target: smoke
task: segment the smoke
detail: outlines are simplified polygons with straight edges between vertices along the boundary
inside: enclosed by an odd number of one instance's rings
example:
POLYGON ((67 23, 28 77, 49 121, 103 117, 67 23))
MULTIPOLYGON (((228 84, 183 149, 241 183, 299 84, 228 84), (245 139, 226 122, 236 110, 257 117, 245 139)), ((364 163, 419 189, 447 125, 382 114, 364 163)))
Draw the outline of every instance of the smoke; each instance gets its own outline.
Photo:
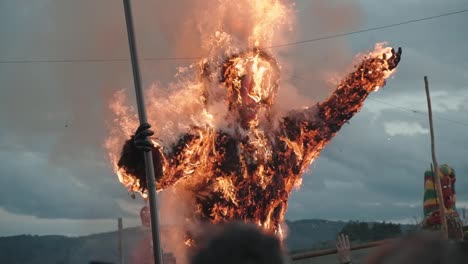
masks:
MULTIPOLYGON (((105 61, 96 62, 51 64, 45 67, 48 71, 47 76, 53 77, 48 88, 59 108, 51 118, 55 123, 49 126, 56 134, 50 154, 51 165, 57 166, 69 161, 73 163, 84 157, 104 162, 105 151, 102 147, 104 139, 110 134, 106 123, 114 118, 108 106, 109 101, 117 91, 125 87, 126 105, 135 105, 135 101, 130 61, 105 61)), ((44 56, 36 59, 76 59, 91 60, 122 59, 129 58, 128 44, 123 7, 121 1, 111 4, 100 1, 83 0, 78 2, 49 2, 44 8, 47 12, 43 28, 36 31, 42 32, 43 37, 38 37, 31 49, 44 56)), ((153 1, 144 0, 132 3, 139 58, 144 88, 156 80, 161 83, 168 83, 177 71, 177 66, 184 61, 144 61, 148 58, 172 56, 169 42, 155 29, 157 24, 152 13, 148 13, 153 1)), ((26 104, 33 108, 39 101, 26 104)))
MULTIPOLYGON (((137 27, 145 29, 150 25, 154 25, 163 43, 162 47, 153 47, 157 50, 166 50, 168 57, 205 57, 210 59, 214 65, 219 65, 228 55, 250 49, 256 42, 276 57, 282 69, 282 81, 276 103, 276 110, 281 113, 296 108, 309 106, 326 98, 334 88, 340 78, 349 69, 352 56, 348 51, 346 42, 342 39, 335 39, 317 43, 268 49, 272 46, 346 31, 355 28, 359 22, 360 14, 357 1, 343 3, 323 0, 304 3, 300 2, 296 7, 291 1, 266 0, 258 1, 185 0, 168 3, 154 1, 148 2, 145 9, 140 5, 135 5, 134 12, 143 14, 135 20, 148 24, 143 27, 137 22, 137 27), (300 20, 296 24, 296 15, 300 20)), ((153 83, 147 94, 148 111, 151 123, 160 125, 155 128, 162 142, 173 142, 177 135, 187 130, 187 124, 206 124, 223 125, 226 109, 219 105, 213 106, 215 111, 210 111, 211 116, 206 114, 201 98, 200 65, 197 63, 176 69, 179 74, 170 82, 167 74, 159 81, 159 76, 151 77, 159 83, 153 83)), ((213 89, 223 90, 222 86, 213 89)), ((139 30, 144 33, 149 30, 139 30)), ((148 34, 139 34, 144 37, 148 34)))
MULTIPOLYGON (((279 53, 278 56, 283 65, 283 79, 286 79, 289 85, 288 90, 298 94, 297 99, 304 98, 317 102, 324 100, 336 87, 338 81, 350 71, 353 65, 351 64, 353 56, 347 38, 342 37, 310 42, 274 49, 279 53)), ((297 15, 298 19, 296 31, 297 33, 297 39, 289 39, 286 43, 293 43, 299 40, 309 40, 343 33, 355 30, 359 27, 363 16, 361 12, 359 1, 355 0, 344 1, 334 0, 317 0, 315 1, 299 1, 297 7, 298 8, 297 15)))
MULTIPOLYGON (((256 46, 262 47, 276 57, 282 68, 282 81, 275 110, 280 113, 296 108, 310 106, 315 102, 326 97, 333 87, 332 80, 333 75, 340 75, 349 64, 351 55, 347 52, 345 40, 335 40, 331 42, 315 44, 313 49, 307 46, 288 46, 274 49, 275 45, 293 42, 298 39, 305 39, 326 34, 349 30, 356 25, 359 15, 357 4, 349 3, 345 4, 332 1, 317 1, 296 7, 292 2, 272 0, 249 1, 199 0, 184 0, 168 3, 152 2, 146 10, 135 10, 147 14, 154 12, 150 19, 157 28, 164 42, 170 45, 163 45, 171 56, 192 58, 202 56, 216 71, 220 71, 220 66, 227 56, 250 49, 256 46), (296 14, 303 15, 299 24, 303 26, 301 34, 295 33, 296 23, 296 14), (309 70, 304 74, 303 69, 309 70)), ((189 130, 190 126, 210 124, 216 127, 225 127, 227 107, 221 100, 206 109, 202 96, 203 83, 200 78, 201 64, 195 63, 177 69, 177 74, 172 82, 165 82, 154 83, 146 92, 146 99, 150 122, 157 125, 153 127, 160 143, 165 147, 178 140, 179 135, 189 130)), ((114 96, 112 104, 113 112, 117 114, 117 123, 112 128, 110 140, 114 143, 107 145, 121 146, 115 142, 126 140, 133 131, 137 123, 134 109, 127 108, 125 100, 117 100, 114 96)), ((214 80, 210 89, 218 92, 227 90, 214 80)))
MULTIPOLYGON (((228 56, 251 49, 255 46, 269 47, 274 43, 282 42, 287 33, 291 31, 294 18, 291 4, 285 4, 279 0, 242 1, 196 0, 198 1, 178 1, 174 3, 155 3, 154 8, 160 33, 166 41, 173 44, 170 54, 183 57, 196 57, 202 55, 205 59, 214 69, 219 79, 221 65, 228 56)), ((154 128, 159 140, 163 145, 170 144, 178 139, 178 135, 187 131, 191 125, 202 125, 209 124, 219 127, 225 127, 227 107, 222 105, 224 97, 220 95, 220 100, 206 109, 202 96, 204 84, 200 79, 201 64, 196 63, 178 68, 177 74, 171 83, 154 83, 146 93, 147 110, 150 123, 157 124, 154 128)), ((129 137, 127 117, 122 111, 117 118, 121 131, 115 131, 115 125, 111 132, 113 140, 125 140, 129 137)), ((215 80, 210 85, 209 89, 226 93, 226 88, 215 80)), ((112 109, 126 109, 125 103, 120 103, 112 99, 112 109)))
POLYGON ((179 56, 202 56, 207 54, 213 46, 210 42, 215 32, 226 32, 235 40, 235 44, 243 48, 252 47, 254 43, 252 37, 259 31, 263 31, 258 37, 260 46, 264 47, 284 40, 285 32, 291 31, 294 17, 291 1, 267 0, 252 1, 246 0, 235 1, 217 0, 183 0, 169 3, 161 2, 155 4, 155 10, 160 31, 165 37, 169 43, 173 43, 173 51, 179 56))
MULTIPOLYGON (((260 1, 225 1, 217 0, 199 1, 186 0, 168 3, 155 3, 155 9, 159 31, 169 43, 174 43, 171 53, 177 56, 188 57, 204 56, 212 59, 218 65, 229 55, 252 47, 256 28, 263 32, 259 38, 260 45, 275 56, 282 69, 282 77, 275 108, 277 112, 282 113, 295 109, 310 106, 324 99, 335 89, 338 82, 352 67, 351 63, 353 55, 349 50, 345 37, 307 44, 288 46, 270 49, 272 46, 345 32, 357 28, 361 18, 360 8, 357 0, 344 2, 322 0, 304 3, 300 2, 297 6, 289 1, 264 0, 260 1), (268 11, 264 18, 259 18, 262 8, 257 5, 267 4, 272 10, 276 5, 280 11, 268 11), (299 23, 295 23, 297 15, 299 23)), ((210 113, 218 116, 206 116, 202 102, 197 100, 200 96, 199 71, 200 65, 195 64, 183 69, 184 74, 175 80, 168 89, 171 93, 168 100, 158 100, 166 95, 164 87, 159 87, 150 97, 150 112, 159 112, 158 117, 153 117, 152 123, 165 124, 158 133, 163 137, 176 135, 187 129, 186 123, 210 123, 222 128, 227 109, 217 106, 210 113), (187 101, 186 97, 192 95, 194 101, 187 101), (171 117, 171 113, 178 115, 171 117)), ((169 142, 175 138, 164 138, 169 142)), ((222 86, 213 89, 223 90, 222 86)))
MULTIPOLYGON (((283 112, 296 108, 310 106, 330 93, 332 86, 331 81, 333 75, 342 73, 351 60, 343 40, 315 45, 311 51, 308 46, 271 48, 276 45, 293 42, 298 39, 307 39, 313 36, 348 30, 353 27, 357 15, 356 6, 351 4, 340 5, 326 1, 316 1, 301 9, 306 14, 302 25, 306 25, 304 35, 296 35, 293 30, 296 21, 293 4, 274 0, 249 1, 193 0, 183 0, 163 4, 153 0, 154 14, 151 18, 158 29, 164 43, 163 49, 168 49, 167 54, 177 57, 203 57, 217 72, 227 56, 259 46, 275 56, 282 68, 282 81, 276 106, 276 111, 283 112), (308 72, 300 72, 307 68, 308 72)), ((160 143, 164 146, 177 142, 179 135, 189 130, 189 126, 210 124, 216 127, 225 127, 227 108, 221 101, 206 108, 202 96, 204 84, 200 78, 201 64, 196 63, 177 68, 177 73, 172 82, 168 81, 154 82, 146 92, 146 100, 150 123, 157 124, 153 127, 160 143)), ((164 247, 179 258, 186 255, 184 241, 185 231, 192 231, 196 223, 186 221, 193 212, 193 197, 175 186, 163 192, 161 204, 161 223, 175 229, 162 237, 164 247)), ((112 107, 117 116, 117 122, 112 125, 111 138, 113 147, 122 145, 115 142, 124 142, 133 131, 137 123, 134 109, 126 108, 127 100, 117 100, 113 97, 112 107)), ((211 88, 215 91, 226 91, 220 84, 214 81, 211 88)))
POLYGON ((179 186, 174 186, 160 192, 160 205, 159 209, 160 213, 160 226, 168 231, 161 234, 161 241, 164 251, 173 253, 177 259, 177 263, 187 263, 187 251, 188 249, 184 242, 185 242, 187 232, 195 229, 194 223, 187 220, 194 209, 193 197, 182 188, 176 188, 179 186))
MULTIPOLYGON (((228 32, 235 43, 244 48, 250 45, 254 22, 259 17, 252 5, 256 2, 282 2, 278 1, 257 1, 185 0, 166 2, 144 0, 133 3, 133 8, 140 58, 169 57, 196 57, 210 53, 210 45, 205 40, 212 40, 215 31, 228 32)), ((102 142, 108 133, 104 121, 111 120, 107 106, 111 94, 124 87, 128 98, 127 104, 134 104, 130 66, 129 62, 111 62, 107 63, 66 64, 48 68, 48 75, 54 76, 53 88, 58 102, 56 114, 50 117, 55 122, 54 131, 57 135, 54 147, 51 151, 51 160, 55 164, 62 162, 63 157, 83 157, 82 152, 92 153, 94 157, 102 156, 102 152, 93 153, 96 146, 102 146, 102 142)), ((26 49, 37 51, 46 58, 99 59, 128 57, 128 50, 123 9, 120 4, 111 5, 93 1, 80 1, 80 3, 68 2, 48 3, 43 9, 48 11, 41 26, 47 25, 36 38, 49 40, 35 42, 33 47, 26 49)), ((272 49, 282 67, 282 80, 277 103, 282 110, 309 105, 327 96, 333 86, 329 82, 329 76, 342 75, 352 56, 347 52, 346 43, 342 38, 322 42, 272 49)), ((265 46, 292 42, 355 29, 360 17, 358 1, 321 1, 299 1, 295 6, 292 1, 286 1, 284 13, 273 25, 274 34, 262 38, 265 46)), ((188 65, 190 61, 142 61, 142 74, 144 86, 148 88, 153 81, 163 90, 176 90, 166 85, 172 80, 180 65, 188 65)), ((270 25, 272 21, 267 16, 260 25, 270 25)), ((27 104, 34 108, 35 102, 27 104)))

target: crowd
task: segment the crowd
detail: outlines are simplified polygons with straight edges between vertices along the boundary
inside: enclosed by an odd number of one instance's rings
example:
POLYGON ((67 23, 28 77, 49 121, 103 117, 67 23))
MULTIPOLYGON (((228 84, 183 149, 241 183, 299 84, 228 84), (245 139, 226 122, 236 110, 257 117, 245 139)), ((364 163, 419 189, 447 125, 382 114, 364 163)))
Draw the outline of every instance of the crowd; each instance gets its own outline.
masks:
MULTIPOLYGON (((232 223, 208 228, 198 239, 198 244, 195 250, 189 256, 189 264, 286 264, 293 263, 277 236, 267 233, 256 225, 241 223, 232 223)), ((468 264, 468 243, 443 239, 440 233, 434 232, 419 232, 397 239, 391 240, 373 249, 366 259, 359 263, 372 264, 468 264)), ((351 244, 347 235, 339 234, 336 244, 337 264, 357 264, 352 260, 351 244)), ((153 264, 151 250, 143 252, 137 249, 137 258, 133 258, 130 264, 153 264)), ((176 260, 164 260, 164 264, 175 264, 176 260)), ((149 245, 151 240, 144 241, 149 245)), ((139 245, 140 249, 144 248, 139 245)))
MULTIPOLYGON (((237 223, 233 223, 225 226, 223 231, 217 234, 203 244, 199 249, 192 257, 191 264, 216 264, 220 263, 227 264, 282 264, 291 263, 284 251, 279 240, 274 235, 266 234, 255 226, 237 223)), ((387 243, 376 248, 368 257, 364 262, 368 264, 389 264, 393 263, 404 264, 457 264, 468 263, 468 246, 466 242, 454 242, 442 239, 439 233, 431 232, 421 232, 404 237, 387 243)), ((338 258, 337 262, 341 264, 348 264, 352 263, 350 244, 348 237, 342 234, 338 237, 337 244, 337 254, 338 258)))

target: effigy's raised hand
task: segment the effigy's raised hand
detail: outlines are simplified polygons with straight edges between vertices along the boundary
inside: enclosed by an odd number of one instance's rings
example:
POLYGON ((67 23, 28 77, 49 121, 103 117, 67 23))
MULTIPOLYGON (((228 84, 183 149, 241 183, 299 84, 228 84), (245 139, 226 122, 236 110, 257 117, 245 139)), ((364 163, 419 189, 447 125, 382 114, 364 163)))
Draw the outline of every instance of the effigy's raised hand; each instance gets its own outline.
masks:
POLYGON ((392 52, 392 56, 391 57, 387 59, 387 61, 389 65, 389 70, 394 70, 392 69, 396 68, 400 61, 402 53, 402 50, 400 46, 396 52, 395 51, 392 47, 391 54, 392 52))

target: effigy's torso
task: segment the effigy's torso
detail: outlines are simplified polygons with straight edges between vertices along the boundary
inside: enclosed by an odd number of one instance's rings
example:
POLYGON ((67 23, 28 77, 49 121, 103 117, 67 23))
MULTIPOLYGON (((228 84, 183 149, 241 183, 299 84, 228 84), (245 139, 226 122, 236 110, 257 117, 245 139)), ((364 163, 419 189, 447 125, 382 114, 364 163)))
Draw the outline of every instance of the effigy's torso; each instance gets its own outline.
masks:
POLYGON ((327 127, 319 120, 312 120, 311 110, 293 112, 283 119, 275 129, 270 123, 259 127, 245 130, 239 127, 234 129, 218 130, 208 127, 193 127, 190 132, 182 136, 178 142, 162 150, 164 154, 163 171, 158 187, 163 189, 175 184, 184 185, 184 189, 192 191, 196 199, 196 217, 216 223, 236 219, 246 221, 255 221, 266 228, 276 230, 281 222, 287 206, 288 197, 291 190, 300 185, 302 175, 309 165, 332 136, 327 127))

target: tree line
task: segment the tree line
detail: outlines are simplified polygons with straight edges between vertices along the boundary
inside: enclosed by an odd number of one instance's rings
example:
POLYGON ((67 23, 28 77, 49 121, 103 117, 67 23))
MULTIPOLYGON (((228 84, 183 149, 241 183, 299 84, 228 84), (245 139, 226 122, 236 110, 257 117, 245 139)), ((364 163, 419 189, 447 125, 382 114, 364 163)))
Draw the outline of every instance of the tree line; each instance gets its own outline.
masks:
POLYGON ((348 222, 342 229, 341 233, 347 234, 351 241, 358 241, 362 242, 373 241, 391 238, 397 237, 402 235, 401 225, 392 223, 385 223, 387 222, 379 223, 370 223, 355 221, 348 222))

